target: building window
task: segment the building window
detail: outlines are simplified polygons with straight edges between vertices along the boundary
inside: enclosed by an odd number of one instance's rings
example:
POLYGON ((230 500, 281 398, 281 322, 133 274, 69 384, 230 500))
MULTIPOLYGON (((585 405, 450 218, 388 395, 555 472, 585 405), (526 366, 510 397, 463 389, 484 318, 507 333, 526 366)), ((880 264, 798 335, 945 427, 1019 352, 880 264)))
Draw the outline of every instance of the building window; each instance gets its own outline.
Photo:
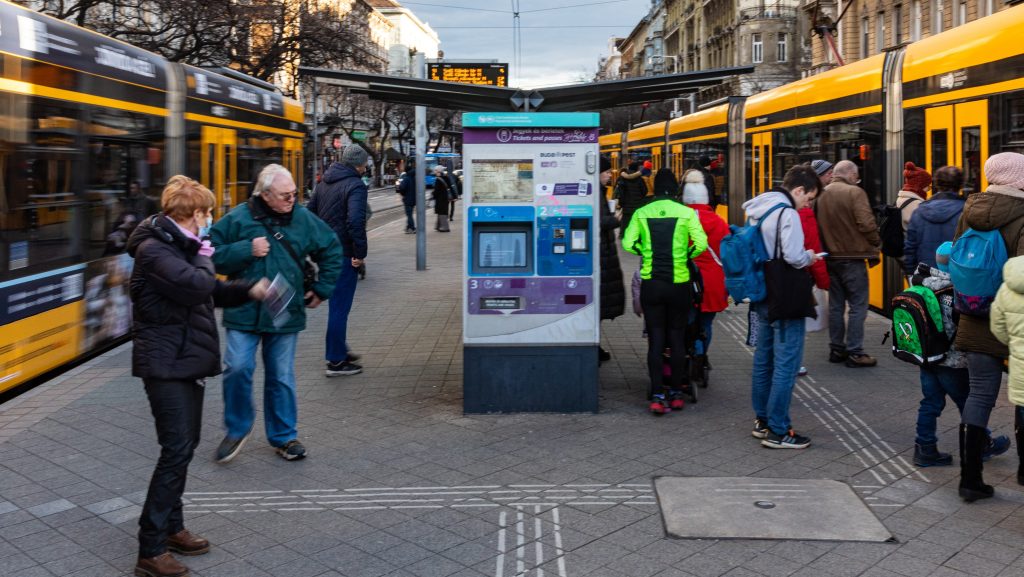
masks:
POLYGON ((777 62, 787 62, 787 33, 778 33, 777 52, 777 62))
POLYGON ((912 5, 911 32, 911 41, 916 41, 921 39, 921 20, 922 16, 920 0, 913 0, 912 5))
POLYGON ((763 62, 763 47, 762 36, 760 33, 752 34, 752 61, 754 64, 763 62))
POLYGON ((943 0, 933 0, 932 7, 932 25, 931 34, 936 34, 942 32, 944 23, 943 21, 944 17, 944 11, 943 0))
POLYGON ((982 17, 990 15, 993 13, 993 0, 981 0, 979 9, 980 11, 980 16, 982 17))
POLYGON ((903 42, 902 25, 903 27, 902 9, 902 5, 897 4, 894 8, 893 19, 894 17, 893 25, 893 44, 898 45, 903 42))
POLYGON ((876 36, 876 51, 881 53, 885 46, 885 11, 877 13, 875 32, 876 36))
POLYGON ((870 37, 869 18, 866 16, 861 19, 861 35, 860 58, 863 59, 867 57, 868 53, 870 37))

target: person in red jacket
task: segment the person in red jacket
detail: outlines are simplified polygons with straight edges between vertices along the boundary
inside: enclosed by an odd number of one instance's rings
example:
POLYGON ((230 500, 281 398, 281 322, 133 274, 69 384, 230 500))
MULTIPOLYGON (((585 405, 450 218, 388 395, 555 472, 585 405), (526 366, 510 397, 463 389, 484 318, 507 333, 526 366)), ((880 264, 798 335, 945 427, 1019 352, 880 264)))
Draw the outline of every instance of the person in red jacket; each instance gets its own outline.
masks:
MULTIPOLYGON (((798 210, 805 239, 804 245, 806 249, 810 249, 817 253, 824 252, 820 237, 816 215, 812 207, 808 206, 798 210)), ((829 277, 824 259, 820 259, 809 267, 816 287, 827 294, 829 287, 829 277)), ((825 160, 816 160, 810 164, 824 184, 831 179, 832 165, 825 160)), ((807 369, 802 365, 797 375, 802 376, 807 375, 807 369)))
POLYGON ((717 313, 723 311, 728 305, 724 271, 719 258, 720 244, 723 238, 731 233, 727 223, 713 211, 710 205, 710 196, 701 171, 694 169, 684 174, 683 204, 696 211, 708 240, 708 250, 694 258, 704 283, 704 294, 696 320, 701 332, 695 347, 695 358, 691 368, 691 381, 704 381, 704 367, 710 368, 707 357, 712 335, 713 322, 717 313))

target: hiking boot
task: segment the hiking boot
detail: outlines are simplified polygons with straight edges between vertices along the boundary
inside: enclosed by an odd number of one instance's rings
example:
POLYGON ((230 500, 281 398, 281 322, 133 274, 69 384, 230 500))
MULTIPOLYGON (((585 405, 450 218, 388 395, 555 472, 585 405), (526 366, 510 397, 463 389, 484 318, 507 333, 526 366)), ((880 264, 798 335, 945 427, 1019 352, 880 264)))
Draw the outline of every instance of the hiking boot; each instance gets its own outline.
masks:
POLYGON ((685 403, 682 391, 671 391, 669 395, 669 407, 674 411, 681 410, 685 408, 685 403))
POLYGON ((925 445, 919 444, 915 444, 915 450, 913 460, 913 464, 919 467, 944 466, 952 465, 952 455, 938 451, 936 444, 929 444, 925 445))
POLYGON ((346 360, 338 363, 328 362, 325 374, 327 377, 331 377, 347 375, 354 375, 362 372, 362 367, 346 359, 346 360))
POLYGON ((753 428, 751 434, 754 438, 762 439, 766 438, 769 429, 766 421, 759 418, 755 418, 753 428))
POLYGON ((1010 439, 1004 435, 997 436, 999 437, 990 438, 985 449, 982 454, 982 460, 985 462, 1008 451, 1011 445, 1010 439))
POLYGON ((181 531, 167 538, 167 548, 176 553, 187 556, 192 556, 204 554, 208 552, 210 548, 210 544, 208 540, 193 534, 186 529, 182 529, 181 531))
POLYGON ((656 394, 653 398, 649 406, 649 409, 652 414, 659 416, 670 413, 672 409, 670 407, 663 394, 656 394))
POLYGON ((148 558, 139 558, 133 573, 137 577, 185 577, 189 575, 189 569, 176 560, 169 552, 161 553, 163 554, 148 558))
POLYGON ((765 437, 761 442, 762 446, 773 449, 804 449, 810 445, 810 438, 796 434, 791 427, 785 435, 780 435, 775 433, 769 429, 765 437))
POLYGON ((306 450, 302 444, 296 438, 279 447, 274 448, 278 455, 284 459, 290 461, 302 459, 306 457, 306 450))
POLYGON ((857 354, 849 354, 845 361, 845 365, 852 368, 869 367, 873 367, 877 365, 877 360, 867 354, 861 353, 857 354))
POLYGON ((830 363, 841 363, 847 361, 848 354, 844 351, 833 350, 830 350, 829 359, 828 359, 830 363))
POLYGON ((217 448, 215 455, 215 462, 222 464, 227 463, 234 459, 240 452, 245 443, 251 435, 253 429, 251 426, 250 429, 242 438, 234 438, 226 435, 217 448))

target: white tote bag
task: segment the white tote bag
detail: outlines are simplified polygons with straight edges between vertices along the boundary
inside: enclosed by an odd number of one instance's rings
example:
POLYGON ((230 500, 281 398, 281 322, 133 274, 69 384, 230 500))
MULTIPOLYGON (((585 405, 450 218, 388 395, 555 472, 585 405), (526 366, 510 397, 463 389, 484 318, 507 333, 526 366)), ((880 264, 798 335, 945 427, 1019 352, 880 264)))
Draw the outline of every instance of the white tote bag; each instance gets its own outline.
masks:
POLYGON ((815 310, 817 318, 806 318, 805 321, 806 332, 817 332, 827 329, 829 322, 828 314, 829 310, 828 297, 828 292, 824 290, 814 287, 812 293, 815 299, 815 310))

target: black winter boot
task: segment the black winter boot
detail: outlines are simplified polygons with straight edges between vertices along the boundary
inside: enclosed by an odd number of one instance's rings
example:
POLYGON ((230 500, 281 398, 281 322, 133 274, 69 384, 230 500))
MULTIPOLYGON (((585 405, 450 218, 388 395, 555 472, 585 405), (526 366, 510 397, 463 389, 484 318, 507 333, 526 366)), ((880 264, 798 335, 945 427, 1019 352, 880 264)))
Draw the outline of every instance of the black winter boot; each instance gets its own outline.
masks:
POLYGON ((930 444, 924 445, 920 444, 916 444, 913 460, 914 465, 920 467, 943 466, 947 466, 952 464, 952 455, 938 451, 936 444, 930 444))
POLYGON ((969 502, 992 497, 994 493, 993 487, 984 483, 982 474, 983 470, 982 456, 987 444, 988 435, 985 428, 961 423, 959 432, 960 442, 961 476, 959 487, 959 494, 964 501, 969 502))
POLYGON ((1024 485, 1024 406, 1017 406, 1015 410, 1015 423, 1014 427, 1016 444, 1019 460, 1017 476, 1017 481, 1019 485, 1024 485))

